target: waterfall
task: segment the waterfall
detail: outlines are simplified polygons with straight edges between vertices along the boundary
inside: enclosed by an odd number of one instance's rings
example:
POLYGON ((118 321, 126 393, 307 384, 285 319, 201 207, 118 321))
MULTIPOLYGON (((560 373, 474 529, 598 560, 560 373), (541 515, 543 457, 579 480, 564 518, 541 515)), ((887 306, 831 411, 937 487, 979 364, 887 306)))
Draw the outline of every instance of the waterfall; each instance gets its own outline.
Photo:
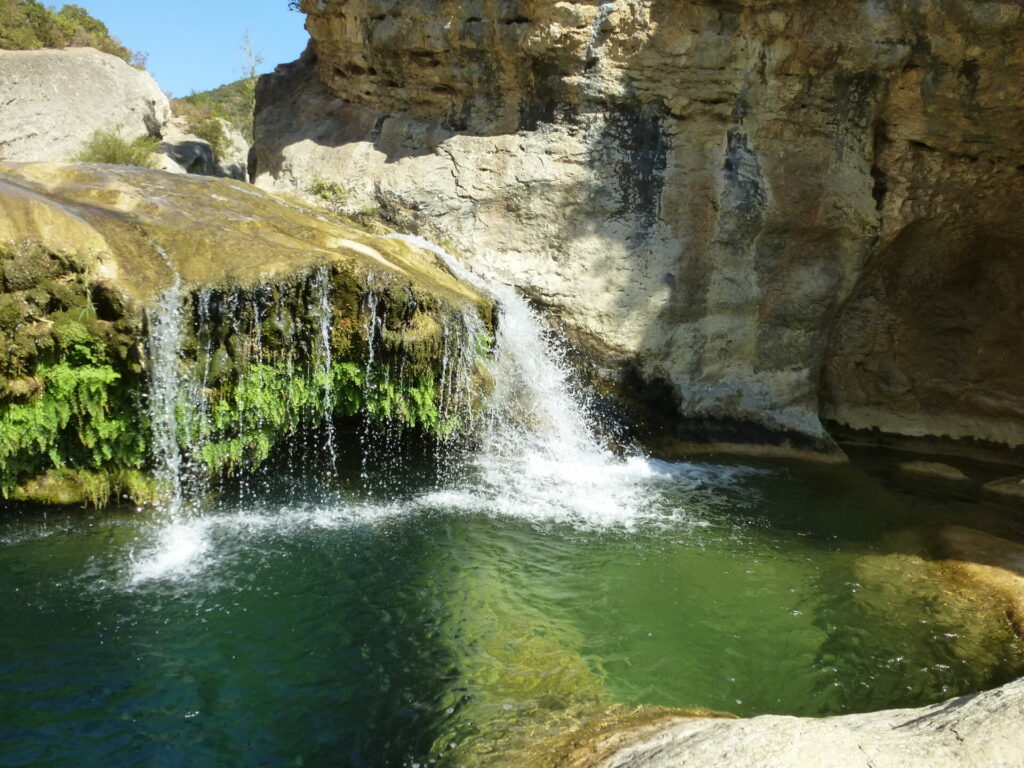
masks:
POLYGON ((157 480, 161 491, 166 497, 166 513, 173 520, 180 515, 183 499, 182 476, 182 455, 178 440, 178 418, 179 386, 181 375, 182 307, 182 291, 180 278, 176 277, 172 287, 160 295, 154 307, 146 313, 148 332, 147 361, 149 384, 149 411, 152 433, 152 441, 157 480))
MULTIPOLYGON (((294 483, 285 492, 297 501, 308 492, 290 472, 322 471, 330 479, 337 474, 339 455, 332 417, 339 398, 332 345, 334 317, 330 272, 321 266, 295 283, 251 288, 213 289, 186 296, 177 280, 147 314, 149 334, 147 353, 154 462, 167 498, 160 509, 167 521, 155 545, 133 567, 133 582, 188 573, 204 563, 213 508, 196 514, 210 478, 224 472, 241 474, 233 501, 221 492, 222 509, 259 509, 281 480, 294 483), (269 429, 286 442, 288 471, 249 473, 269 456, 269 443, 260 443, 269 429), (316 426, 316 444, 306 443, 316 426)), ((473 305, 442 317, 440 356, 434 392, 441 439, 434 490, 402 500, 407 469, 401 456, 401 427, 367 413, 357 435, 360 451, 358 471, 367 508, 382 515, 433 508, 455 509, 587 526, 630 525, 651 512, 644 486, 657 472, 640 456, 617 457, 606 445, 584 391, 573 381, 562 345, 527 302, 509 286, 485 282, 436 245, 414 236, 388 235, 436 254, 454 275, 495 299, 499 318, 488 367, 494 388, 485 399, 477 388, 487 330, 473 305)), ((385 391, 404 391, 405 359, 386 359, 383 300, 370 279, 361 312, 367 346, 360 368, 363 403, 385 391)), ((348 503, 331 482, 317 484, 317 504, 343 513, 348 503)))
POLYGON ((435 495, 435 500, 446 505, 479 508, 482 504, 494 513, 548 520, 565 520, 586 525, 629 524, 636 519, 643 497, 641 481, 651 477, 652 469, 642 456, 616 457, 604 444, 585 392, 572 379, 561 344, 528 303, 509 286, 485 281, 436 244, 417 236, 397 234, 386 236, 435 253, 455 276, 494 298, 499 314, 491 374, 495 385, 481 416, 480 448, 472 460, 478 476, 471 492, 453 486, 435 495))

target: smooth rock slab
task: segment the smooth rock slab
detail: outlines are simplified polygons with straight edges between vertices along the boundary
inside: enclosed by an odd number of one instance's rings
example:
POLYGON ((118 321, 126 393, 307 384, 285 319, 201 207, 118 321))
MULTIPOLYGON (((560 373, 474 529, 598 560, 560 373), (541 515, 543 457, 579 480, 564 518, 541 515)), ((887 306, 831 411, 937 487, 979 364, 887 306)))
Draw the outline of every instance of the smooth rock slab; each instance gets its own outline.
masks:
POLYGON ((1002 478, 985 484, 982 489, 983 493, 1000 499, 1017 503, 1024 504, 1024 475, 1002 478))
POLYGON ((0 51, 0 161, 12 162, 72 160, 96 131, 115 133, 127 141, 146 135, 156 135, 170 116, 169 100, 149 73, 132 67, 117 57, 88 48, 29 51, 0 51))
POLYGON ((957 482, 968 481, 968 477, 965 473, 953 466, 939 462, 919 461, 911 461, 898 464, 898 468, 902 473, 923 478, 930 478, 947 481, 957 482))
POLYGON ((961 697, 925 708, 894 710, 821 719, 773 716, 734 720, 680 719, 625 735, 615 735, 566 763, 574 768, 666 768, 673 767, 818 768, 1009 768, 1024 765, 1024 681, 1017 681, 993 691, 961 697), (630 737, 635 743, 622 745, 630 737))

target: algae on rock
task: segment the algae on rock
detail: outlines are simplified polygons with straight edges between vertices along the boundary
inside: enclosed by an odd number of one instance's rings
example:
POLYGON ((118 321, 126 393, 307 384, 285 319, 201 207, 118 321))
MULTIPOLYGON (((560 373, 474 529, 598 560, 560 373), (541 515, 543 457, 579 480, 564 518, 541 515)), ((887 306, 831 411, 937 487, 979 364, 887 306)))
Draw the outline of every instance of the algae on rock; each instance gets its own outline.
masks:
MULTIPOLYGON (((162 298, 177 285, 177 338, 162 374, 175 383, 170 402, 175 445, 205 476, 257 467, 279 442, 303 429, 360 413, 443 437, 451 432, 465 409, 451 408, 450 344, 461 344, 478 351, 492 321, 491 301, 452 277, 433 259, 408 245, 325 220, 294 204, 272 197, 242 183, 91 164, 0 164, 0 347, 0 495, 24 500, 101 503, 122 492, 142 501, 153 495, 154 450, 146 391, 159 361, 146 351, 147 334, 155 333, 162 298)), ((459 375, 480 379, 474 370, 459 375)))

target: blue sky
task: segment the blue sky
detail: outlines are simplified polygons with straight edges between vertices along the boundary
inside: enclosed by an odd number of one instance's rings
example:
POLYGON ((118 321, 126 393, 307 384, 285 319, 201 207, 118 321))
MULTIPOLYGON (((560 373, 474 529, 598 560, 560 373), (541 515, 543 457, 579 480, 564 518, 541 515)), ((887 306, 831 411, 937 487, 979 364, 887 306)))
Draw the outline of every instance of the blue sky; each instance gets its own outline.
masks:
MULTIPOLYGON (((241 49, 243 37, 248 31, 255 51, 264 57, 260 72, 269 72, 278 64, 296 59, 305 47, 308 36, 303 27, 304 15, 287 9, 287 0, 111 0, 72 0, 106 24, 111 33, 130 49, 148 53, 147 67, 164 91, 178 97, 215 87, 242 77, 245 70, 245 57, 241 49)), ((64 4, 59 0, 45 0, 58 9, 64 4)))

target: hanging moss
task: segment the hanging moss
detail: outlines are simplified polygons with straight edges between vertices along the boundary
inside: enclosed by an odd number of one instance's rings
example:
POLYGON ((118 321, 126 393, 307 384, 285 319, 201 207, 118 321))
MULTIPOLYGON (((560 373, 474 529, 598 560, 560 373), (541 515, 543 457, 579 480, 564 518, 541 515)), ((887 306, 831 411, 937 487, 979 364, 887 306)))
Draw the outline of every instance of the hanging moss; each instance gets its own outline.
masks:
POLYGON ((70 468, 109 474, 140 469, 145 465, 147 456, 147 421, 138 407, 134 393, 122 383, 122 374, 109 362, 106 343, 89 333, 84 323, 69 321, 53 327, 52 338, 54 345, 47 356, 51 360, 37 363, 31 376, 7 381, 7 399, 0 401, 0 495, 10 497, 22 477, 70 468))
POLYGON ((389 367, 375 370, 371 383, 367 386, 365 369, 356 363, 342 362, 312 374, 296 372, 283 363, 254 365, 233 384, 214 394, 208 413, 190 404, 182 404, 179 413, 183 444, 197 445, 199 458, 211 474, 229 473, 256 468, 267 459, 275 445, 304 429, 320 427, 328 416, 333 419, 349 417, 362 413, 376 423, 392 422, 402 427, 417 428, 441 438, 451 433, 451 419, 443 419, 438 408, 435 380, 427 374, 410 380, 394 375, 389 367))
MULTIPOLYGON (((177 407, 178 441, 193 466, 212 477, 256 470, 279 444, 331 420, 356 417, 418 430, 443 441, 465 425, 466 408, 441 410, 441 376, 447 341, 445 327, 464 328, 455 320, 444 318, 455 310, 432 299, 420 300, 405 283, 372 275, 361 283, 344 271, 317 265, 267 283, 211 289, 185 296, 180 378, 196 385, 181 390, 177 407), (372 337, 375 354, 367 352, 372 337), (369 377, 365 365, 374 360, 369 377)), ((119 294, 91 280, 87 269, 30 244, 13 252, 0 251, 0 275, 9 289, 0 295, 0 344, 9 347, 0 367, 0 496, 26 501, 103 504, 124 494, 140 503, 154 498, 151 426, 145 406, 144 325, 138 309, 131 314, 119 294)), ((460 343, 473 344, 478 356, 488 354, 489 337, 486 332, 460 343)))

